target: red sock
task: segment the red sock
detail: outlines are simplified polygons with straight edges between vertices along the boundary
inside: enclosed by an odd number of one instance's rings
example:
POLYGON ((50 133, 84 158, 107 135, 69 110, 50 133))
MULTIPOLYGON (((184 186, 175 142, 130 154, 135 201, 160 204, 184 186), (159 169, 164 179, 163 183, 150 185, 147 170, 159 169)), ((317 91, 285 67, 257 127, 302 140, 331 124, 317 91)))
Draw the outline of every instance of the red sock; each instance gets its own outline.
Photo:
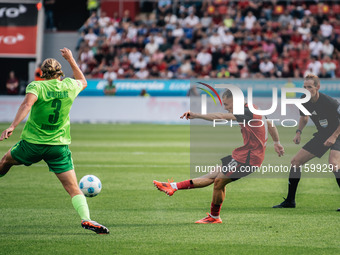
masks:
POLYGON ((211 203, 211 213, 209 213, 213 216, 217 216, 216 217, 220 215, 221 205, 217 205, 213 203, 211 203))
POLYGON ((192 180, 186 180, 184 181, 175 183, 177 184, 177 186, 178 190, 183 189, 187 189, 194 188, 194 186, 192 180))

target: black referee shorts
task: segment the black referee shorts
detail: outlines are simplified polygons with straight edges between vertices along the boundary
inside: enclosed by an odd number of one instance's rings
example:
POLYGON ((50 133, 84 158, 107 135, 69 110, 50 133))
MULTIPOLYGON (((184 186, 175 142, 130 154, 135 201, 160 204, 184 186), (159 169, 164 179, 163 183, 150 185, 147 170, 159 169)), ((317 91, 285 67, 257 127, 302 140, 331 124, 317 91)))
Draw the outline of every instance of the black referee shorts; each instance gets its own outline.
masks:
POLYGON ((338 138, 334 144, 330 147, 328 147, 324 146, 324 142, 330 137, 324 136, 323 136, 316 134, 312 139, 303 146, 303 150, 304 149, 319 158, 321 158, 329 149, 334 150, 340 151, 340 137, 338 137, 338 138))

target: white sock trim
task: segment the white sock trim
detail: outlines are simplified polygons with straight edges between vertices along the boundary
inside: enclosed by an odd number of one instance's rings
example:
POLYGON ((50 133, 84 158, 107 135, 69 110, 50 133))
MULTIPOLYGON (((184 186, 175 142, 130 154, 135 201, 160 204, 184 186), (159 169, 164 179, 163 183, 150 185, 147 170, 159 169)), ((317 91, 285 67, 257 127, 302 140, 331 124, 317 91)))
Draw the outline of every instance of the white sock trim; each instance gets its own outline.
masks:
POLYGON ((177 183, 176 182, 172 182, 171 184, 170 182, 171 187, 177 190, 178 190, 177 183))
POLYGON ((209 215, 211 218, 218 219, 221 217, 219 216, 214 216, 209 213, 209 215))

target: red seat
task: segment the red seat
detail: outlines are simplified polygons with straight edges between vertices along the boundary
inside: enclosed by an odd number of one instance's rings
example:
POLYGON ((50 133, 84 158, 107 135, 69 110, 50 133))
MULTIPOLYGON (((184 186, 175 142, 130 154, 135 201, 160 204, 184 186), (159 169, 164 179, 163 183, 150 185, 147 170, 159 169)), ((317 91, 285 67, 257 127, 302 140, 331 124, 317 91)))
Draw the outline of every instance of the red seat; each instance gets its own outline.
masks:
POLYGON ((228 11, 227 6, 223 5, 222 5, 218 7, 218 10, 219 14, 223 15, 226 14, 227 14, 227 9, 228 11))
POLYGON ((318 6, 316 5, 310 5, 309 10, 310 10, 312 14, 317 14, 318 12, 318 6))
POLYGON ((340 5, 338 4, 336 4, 332 6, 332 11, 333 9, 334 14, 340 14, 340 5))

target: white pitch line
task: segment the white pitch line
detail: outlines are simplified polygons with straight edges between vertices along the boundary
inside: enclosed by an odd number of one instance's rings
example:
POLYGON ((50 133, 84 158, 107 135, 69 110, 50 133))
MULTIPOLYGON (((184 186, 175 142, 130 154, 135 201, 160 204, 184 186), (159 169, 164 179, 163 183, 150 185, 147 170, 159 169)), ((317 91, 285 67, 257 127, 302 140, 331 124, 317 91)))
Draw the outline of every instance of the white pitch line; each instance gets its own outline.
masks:
POLYGON ((190 155, 190 152, 144 152, 140 151, 130 152, 107 152, 109 151, 103 152, 99 152, 93 151, 95 152, 83 151, 78 151, 73 154, 73 155, 82 154, 92 154, 90 155, 97 154, 103 154, 108 155, 106 154, 112 155, 110 154, 121 155, 119 154, 128 155, 130 154, 135 155, 190 155))
MULTIPOLYGON (((166 167, 175 168, 183 168, 191 166, 189 165, 191 164, 185 165, 118 165, 114 164, 110 165, 92 164, 76 164, 75 162, 75 167, 76 169, 82 167, 89 167, 108 168, 137 168, 135 167, 142 168, 140 167, 148 168, 146 167, 153 168, 162 168, 166 167)), ((31 166, 42 167, 47 167, 47 165, 41 164, 36 164, 31 166)))

